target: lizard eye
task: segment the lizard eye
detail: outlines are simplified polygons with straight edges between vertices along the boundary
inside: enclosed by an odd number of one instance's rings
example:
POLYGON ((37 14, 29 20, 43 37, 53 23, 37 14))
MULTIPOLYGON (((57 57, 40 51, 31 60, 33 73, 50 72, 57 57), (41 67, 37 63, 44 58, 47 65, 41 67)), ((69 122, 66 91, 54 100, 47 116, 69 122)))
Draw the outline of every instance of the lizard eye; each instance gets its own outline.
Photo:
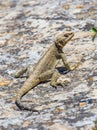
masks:
POLYGON ((64 33, 64 35, 63 36, 67 38, 69 36, 74 34, 71 32, 67 32, 69 33, 64 33))
POLYGON ((64 34, 65 37, 68 37, 68 34, 64 34))

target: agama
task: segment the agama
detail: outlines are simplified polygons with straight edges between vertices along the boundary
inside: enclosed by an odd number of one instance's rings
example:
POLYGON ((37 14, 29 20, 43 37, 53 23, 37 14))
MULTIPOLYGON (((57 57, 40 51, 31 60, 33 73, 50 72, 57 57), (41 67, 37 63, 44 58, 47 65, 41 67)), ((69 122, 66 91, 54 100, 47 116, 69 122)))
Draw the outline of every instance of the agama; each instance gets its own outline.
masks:
MULTIPOLYGON (((50 81, 51 86, 56 87, 57 87, 57 82, 56 82, 59 77, 59 73, 57 69, 56 70, 56 66, 57 64, 59 59, 62 59, 64 65, 68 70, 72 70, 75 68, 71 68, 69 64, 67 62, 66 57, 62 50, 64 46, 69 42, 74 35, 74 33, 70 32, 64 32, 58 36, 54 42, 49 48, 42 58, 40 59, 32 73, 29 77, 25 82, 21 89, 17 92, 16 100, 15 102, 19 109, 24 110, 28 110, 34 112, 38 110, 33 110, 33 109, 23 105, 21 101, 21 98, 32 89, 42 82, 47 81, 49 79, 51 79, 51 83, 50 81)), ((25 72, 26 68, 24 71, 25 72)))

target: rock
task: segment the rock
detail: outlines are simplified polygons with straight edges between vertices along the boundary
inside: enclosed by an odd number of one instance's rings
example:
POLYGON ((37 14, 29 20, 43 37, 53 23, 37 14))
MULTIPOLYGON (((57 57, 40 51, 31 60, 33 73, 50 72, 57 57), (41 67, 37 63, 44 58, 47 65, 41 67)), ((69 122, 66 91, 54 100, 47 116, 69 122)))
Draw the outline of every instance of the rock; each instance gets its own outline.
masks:
POLYGON ((60 124, 56 123, 50 127, 50 130, 78 130, 75 128, 73 128, 69 126, 66 124, 60 124))
POLYGON ((79 32, 75 32, 74 38, 71 40, 80 39, 86 37, 93 36, 94 34, 95 33, 88 31, 87 32, 83 31, 85 32, 81 31, 79 32))
MULTIPOLYGON (((0 0, 0 74, 3 76, 0 76, 0 126, 1 129, 15 129, 48 130, 50 126, 50 130, 68 130, 72 129, 89 130, 93 129, 94 123, 95 118, 97 118, 97 102, 88 101, 91 102, 87 104, 80 102, 83 99, 87 99, 88 96, 93 101, 97 98, 96 90, 97 86, 97 43, 97 37, 93 43, 92 41, 92 37, 94 34, 91 30, 92 26, 96 27, 97 15, 97 0, 87 0, 83 1, 79 0, 68 0, 68 2, 65 0, 54 1, 56 0, 49 1, 47 0, 29 0, 31 1, 23 0, 11 0, 3 1, 5 0, 0 0), (16 107, 15 102, 15 97, 16 93, 21 87, 26 79, 27 78, 20 78, 16 79, 13 75, 19 68, 25 67, 30 65, 32 66, 39 61, 41 57, 52 43, 55 39, 56 35, 65 31, 71 31, 75 33, 75 35, 71 41, 64 47, 64 52, 66 56, 67 62, 70 62, 71 67, 78 63, 79 65, 76 69, 67 73, 66 74, 64 70, 63 78, 61 78, 61 82, 68 81, 68 85, 64 85, 64 89, 60 87, 56 89, 50 86, 49 82, 40 84, 35 88, 28 93, 23 97, 22 102, 25 105, 31 106, 39 110, 40 110, 40 114, 33 113, 25 111, 21 111, 16 107), (82 109, 86 107, 86 110, 82 109), (70 124, 72 127, 71 129, 70 124), (68 124, 65 123, 68 122, 68 124)), ((60 68, 61 65, 63 68, 63 64, 60 64, 60 68)), ((63 62, 60 60, 61 63, 63 62)))
POLYGON ((24 59, 28 57, 28 55, 26 54, 21 54, 23 55, 19 56, 19 59, 24 59))
POLYGON ((0 86, 8 86, 6 85, 10 84, 10 80, 7 79, 1 76, 0 77, 0 86))

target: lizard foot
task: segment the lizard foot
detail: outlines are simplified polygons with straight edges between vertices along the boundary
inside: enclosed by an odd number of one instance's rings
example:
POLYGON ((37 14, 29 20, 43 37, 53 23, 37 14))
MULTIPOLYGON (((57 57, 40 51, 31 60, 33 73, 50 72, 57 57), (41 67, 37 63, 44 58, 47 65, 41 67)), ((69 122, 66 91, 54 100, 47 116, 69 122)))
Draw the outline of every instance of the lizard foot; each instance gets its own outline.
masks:
POLYGON ((70 68, 71 71, 75 70, 77 68, 79 68, 77 67, 81 64, 79 63, 72 65, 70 68))
POLYGON ((62 76, 58 79, 57 84, 62 87, 63 87, 63 88, 71 82, 70 78, 66 78, 65 76, 62 76))
POLYGON ((59 86, 60 87, 64 88, 68 83, 66 82, 61 83, 62 82, 55 84, 57 85, 52 85, 52 88, 53 86, 56 90, 59 86))

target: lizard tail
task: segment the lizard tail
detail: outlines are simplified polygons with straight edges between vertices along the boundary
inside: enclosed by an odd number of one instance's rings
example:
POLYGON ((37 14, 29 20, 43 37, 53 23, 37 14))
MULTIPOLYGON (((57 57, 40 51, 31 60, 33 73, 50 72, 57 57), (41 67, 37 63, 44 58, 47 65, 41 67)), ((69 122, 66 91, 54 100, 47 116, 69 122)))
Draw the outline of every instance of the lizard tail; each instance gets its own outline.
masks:
POLYGON ((15 103, 18 107, 20 110, 25 110, 33 112, 38 112, 39 114, 39 111, 34 109, 31 108, 33 107, 28 107, 23 105, 21 101, 18 99, 15 101, 15 103))
POLYGON ((26 105, 22 104, 21 99, 24 95, 38 84, 39 84, 39 80, 37 79, 38 80, 34 80, 33 79, 34 83, 32 83, 32 79, 30 78, 28 78, 21 89, 19 90, 17 94, 15 103, 20 110, 25 110, 33 112, 38 112, 39 114, 39 111, 34 109, 31 108, 33 107, 27 107, 26 105), (36 82, 35 83, 35 81, 36 81, 36 82))

